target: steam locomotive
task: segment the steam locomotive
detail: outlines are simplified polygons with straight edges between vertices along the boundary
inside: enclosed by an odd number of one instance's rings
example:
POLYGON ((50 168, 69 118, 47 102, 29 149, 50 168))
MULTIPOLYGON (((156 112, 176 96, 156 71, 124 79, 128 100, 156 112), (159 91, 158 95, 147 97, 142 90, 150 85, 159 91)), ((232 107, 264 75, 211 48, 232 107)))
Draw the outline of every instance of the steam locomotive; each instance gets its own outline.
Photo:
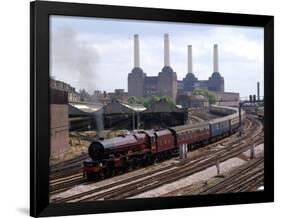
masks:
MULTIPOLYGON (((185 145, 187 146, 188 150, 192 150, 196 148, 229 135, 237 131, 239 127, 239 118, 238 109, 227 107, 212 106, 210 109, 211 112, 223 115, 225 116, 207 122, 203 122, 191 125, 182 125, 158 131, 151 130, 145 131, 140 131, 136 133, 112 138, 110 139, 93 141, 88 148, 88 152, 91 159, 83 162, 83 175, 89 179, 99 180, 108 177, 133 169, 154 163, 156 161, 160 161, 171 158, 173 156, 178 154, 179 147, 185 145)), ((243 122, 245 117, 245 113, 242 109, 241 118, 243 122)))

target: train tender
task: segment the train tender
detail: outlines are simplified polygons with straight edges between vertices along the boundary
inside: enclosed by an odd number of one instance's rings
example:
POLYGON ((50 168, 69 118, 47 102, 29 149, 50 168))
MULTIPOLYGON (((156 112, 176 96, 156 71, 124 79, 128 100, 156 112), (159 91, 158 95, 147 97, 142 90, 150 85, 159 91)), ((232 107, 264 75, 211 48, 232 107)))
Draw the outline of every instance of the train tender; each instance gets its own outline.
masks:
MULTIPOLYGON (((191 125, 184 125, 172 127, 168 129, 157 131, 152 130, 140 131, 136 133, 112 138, 111 139, 99 140, 92 142, 88 149, 88 152, 91 159, 84 162, 83 165, 83 175, 89 178, 98 180, 107 177, 132 169, 138 168, 145 165, 150 164, 156 161, 167 159, 178 153, 178 148, 184 145, 190 150, 197 148, 197 147, 219 139, 229 135, 237 131, 239 127, 239 114, 237 108, 213 106, 210 107, 210 111, 224 116, 207 122, 203 122, 191 125)), ((242 109, 241 116, 241 121, 245 119, 245 113, 242 109)))

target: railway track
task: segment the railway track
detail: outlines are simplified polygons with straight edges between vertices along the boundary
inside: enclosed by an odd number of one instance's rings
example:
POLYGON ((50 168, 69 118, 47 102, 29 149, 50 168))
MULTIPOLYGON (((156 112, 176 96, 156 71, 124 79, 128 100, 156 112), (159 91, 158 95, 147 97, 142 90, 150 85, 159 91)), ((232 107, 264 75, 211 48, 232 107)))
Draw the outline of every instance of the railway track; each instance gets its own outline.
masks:
POLYGON ((50 179, 53 180, 60 179, 58 178, 69 176, 74 174, 80 171, 82 162, 88 158, 88 154, 85 153, 77 157, 63 162, 50 167, 50 179))
POLYGON ((222 117, 211 113, 201 112, 203 111, 199 111, 193 110, 195 111, 190 112, 189 116, 192 115, 190 116, 194 116, 200 119, 202 120, 200 121, 205 121, 213 119, 220 117, 222 117))
MULTIPOLYGON (((84 199, 83 200, 91 200, 108 199, 106 200, 113 199, 122 199, 129 198, 150 190, 154 189, 163 185, 171 183, 177 181, 182 178, 186 177, 206 169, 216 164, 218 158, 219 157, 215 156, 209 160, 206 160, 200 163, 194 163, 191 165, 184 165, 170 172, 165 172, 150 179, 146 179, 146 180, 141 182, 139 181, 133 184, 129 184, 129 185, 120 189, 101 194, 96 196, 84 199)), ((220 159, 220 163, 221 162, 236 156, 242 152, 237 150, 225 156, 225 157, 220 159)))
POLYGON ((221 181, 210 187, 201 192, 200 194, 205 194, 226 193, 235 192, 250 191, 253 187, 254 186, 262 182, 264 178, 264 159, 265 158, 261 157, 253 160, 241 167, 240 167, 232 172, 231 174, 221 181))
MULTIPOLYGON (((55 180, 63 177, 67 177, 77 173, 80 172, 81 172, 81 165, 83 162, 84 161, 89 158, 88 154, 83 154, 73 159, 72 159, 64 161, 64 162, 51 166, 50 174, 50 178, 51 180, 55 180)), ((202 122, 202 119, 198 118, 199 117, 192 116, 191 119, 192 119, 192 123, 202 122)), ((89 141, 93 140, 93 138, 82 135, 79 135, 80 139, 89 141)))
MULTIPOLYGON (((51 180, 50 189, 51 195, 54 194, 64 191, 71 188, 76 185, 83 184, 89 184, 81 177, 80 181, 79 182, 79 178, 74 178, 70 176, 71 177, 67 177, 55 180, 51 180), (61 181, 61 183, 55 182, 57 181, 61 181), (73 179, 74 181, 71 180, 73 179)), ((201 159, 202 159, 209 154, 211 148, 215 147, 218 145, 224 145, 232 143, 233 145, 237 140, 237 138, 233 140, 229 140, 229 138, 226 138, 211 144, 206 147, 200 148, 198 154, 191 158, 195 161, 201 159)), ((245 132, 249 130, 251 126, 252 123, 248 120, 245 121, 244 130, 245 132)), ((249 135, 245 134, 244 138, 247 138, 248 136, 249 135)), ((168 166, 167 168, 161 170, 163 170, 169 168, 168 166)), ((147 176, 145 175, 140 175, 143 176, 147 176)), ((241 140, 241 138, 238 139, 241 140)))
MULTIPOLYGON (((66 177, 70 176, 79 172, 81 172, 81 164, 88 158, 88 154, 84 154, 72 159, 64 161, 64 162, 56 164, 50 167, 50 180, 66 177)), ((190 117, 191 123, 195 123, 202 122, 202 119, 196 116, 190 115, 190 117)), ((93 140, 93 138, 82 135, 79 135, 80 139, 83 140, 89 141, 93 140)))
MULTIPOLYGON (((73 175, 57 179, 55 179, 51 180, 50 185, 50 194, 53 195, 67 190, 77 185, 84 184, 89 184, 89 182, 82 177, 82 173, 77 173, 73 175)), ((191 158, 195 160, 199 158, 203 158, 201 156, 207 155, 206 152, 209 152, 210 147, 216 147, 219 143, 219 145, 223 145, 230 142, 234 143, 236 139, 232 142, 229 138, 225 138, 221 140, 212 144, 208 145, 208 149, 205 147, 199 149, 201 154, 191 158)), ((251 121, 247 120, 246 119, 244 127, 244 131, 247 131, 251 126, 251 121)), ((149 173, 147 174, 141 174, 140 178, 143 176, 147 176, 149 173)), ((166 167, 164 170, 168 169, 170 167, 166 167)), ((157 172, 158 170, 154 171, 157 172)))
POLYGON ((189 120, 189 124, 200 123, 198 122, 202 122, 206 121, 201 118, 193 115, 189 115, 189 119, 187 120, 189 120))
POLYGON ((76 174, 58 179, 59 180, 51 180, 49 185, 50 189, 50 195, 53 195, 67 190, 77 185, 84 184, 88 183, 87 182, 87 181, 82 175, 82 173, 76 173, 76 174))
POLYGON ((211 180, 205 181, 200 182, 179 188, 167 193, 161 195, 161 197, 174 196, 200 195, 208 194, 229 193, 251 191, 257 190, 257 188, 263 184, 264 157, 260 157, 249 161, 247 163, 235 169, 228 173, 213 177, 211 180))
MULTIPOLYGON (((249 149, 249 145, 253 143, 260 144, 263 140, 262 128, 256 123, 254 130, 250 138, 248 134, 245 140, 240 143, 233 143, 217 151, 205 151, 205 154, 191 160, 185 160, 175 164, 155 170, 156 172, 152 171, 133 177, 119 181, 78 194, 61 199, 53 199, 53 202, 57 202, 90 201, 104 199, 122 199, 134 196, 143 192, 153 189, 162 185, 176 181, 181 178, 188 176, 214 165, 219 160, 222 162, 238 155, 249 149)), ((245 126, 252 130, 249 123, 245 126)))

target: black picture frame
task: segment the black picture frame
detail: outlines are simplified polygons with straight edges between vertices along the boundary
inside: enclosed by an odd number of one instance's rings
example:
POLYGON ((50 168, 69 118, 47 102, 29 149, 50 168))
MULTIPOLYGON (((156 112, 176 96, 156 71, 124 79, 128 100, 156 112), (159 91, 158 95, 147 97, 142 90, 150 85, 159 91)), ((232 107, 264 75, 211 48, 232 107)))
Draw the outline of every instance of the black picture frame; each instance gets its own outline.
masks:
POLYGON ((30 3, 30 97, 31 101, 30 106, 30 180, 30 216, 49 216, 83 214, 112 212, 162 209, 207 206, 269 202, 274 202, 274 90, 274 17, 272 16, 209 12, 133 7, 98 5, 90 4, 70 3, 36 1, 30 3), (49 203, 49 158, 50 154, 49 91, 49 16, 52 15, 94 17, 162 21, 213 24, 264 27, 264 82, 265 110, 266 118, 264 121, 264 141, 266 146, 264 146, 265 169, 264 176, 264 191, 247 193, 236 193, 216 195, 169 197, 162 198, 140 199, 121 200, 115 201, 102 201, 79 203, 71 203, 55 204, 49 203))

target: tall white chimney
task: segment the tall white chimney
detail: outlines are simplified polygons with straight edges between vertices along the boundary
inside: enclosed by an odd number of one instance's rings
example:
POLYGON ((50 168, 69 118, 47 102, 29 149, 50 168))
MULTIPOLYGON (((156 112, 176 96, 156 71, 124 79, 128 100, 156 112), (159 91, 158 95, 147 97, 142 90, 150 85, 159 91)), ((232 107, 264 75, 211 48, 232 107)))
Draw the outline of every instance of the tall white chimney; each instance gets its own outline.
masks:
POLYGON ((214 44, 214 72, 219 72, 218 65, 218 45, 216 44, 214 44))
POLYGON ((134 37, 134 67, 140 67, 140 61, 139 46, 139 38, 138 34, 135 34, 134 37))
POLYGON ((192 62, 192 45, 188 45, 188 73, 192 73, 193 69, 192 62))
POLYGON ((169 36, 168 34, 164 34, 164 66, 170 66, 170 61, 169 46, 169 36))

